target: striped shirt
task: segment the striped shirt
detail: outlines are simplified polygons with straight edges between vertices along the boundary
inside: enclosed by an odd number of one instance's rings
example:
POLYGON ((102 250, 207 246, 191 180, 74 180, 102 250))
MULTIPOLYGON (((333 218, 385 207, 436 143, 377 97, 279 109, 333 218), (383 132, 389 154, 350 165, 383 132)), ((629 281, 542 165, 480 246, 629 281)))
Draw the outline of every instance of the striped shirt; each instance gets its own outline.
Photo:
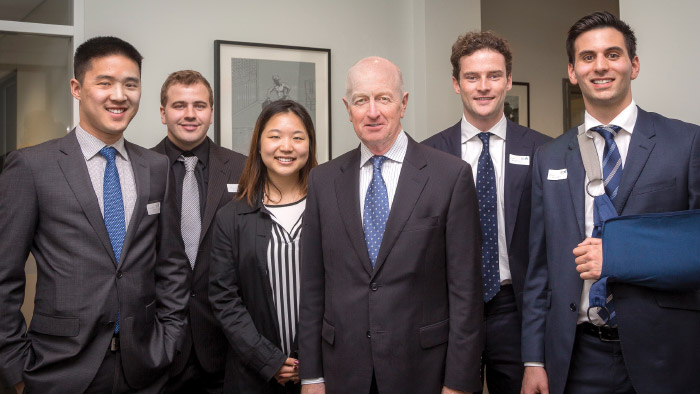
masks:
POLYGON ((282 205, 266 205, 272 220, 272 232, 267 251, 267 261, 268 275, 276 308, 280 338, 283 352, 287 355, 291 355, 292 345, 296 334, 299 316, 300 239, 302 227, 302 217, 306 202, 305 198, 294 203, 282 205))
MULTIPOLYGON (((397 186, 404 158, 406 154, 408 143, 408 138, 402 129, 393 145, 384 155, 388 159, 382 164, 381 173, 386 185, 389 208, 391 208, 392 203, 397 186)), ((364 220, 364 203, 368 188, 371 182, 373 174, 373 166, 370 160, 374 155, 370 151, 363 143, 360 147, 361 156, 360 161, 360 181, 359 186, 361 215, 364 220)))

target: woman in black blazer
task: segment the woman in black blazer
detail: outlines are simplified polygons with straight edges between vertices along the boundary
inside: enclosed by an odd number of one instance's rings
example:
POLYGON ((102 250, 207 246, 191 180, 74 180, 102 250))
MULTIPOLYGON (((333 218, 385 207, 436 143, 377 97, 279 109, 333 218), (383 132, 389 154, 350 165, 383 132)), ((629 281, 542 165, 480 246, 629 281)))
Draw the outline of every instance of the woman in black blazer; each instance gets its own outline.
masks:
POLYGON ((239 184, 237 196, 217 213, 212 249, 209 295, 213 310, 230 344, 226 362, 224 392, 257 394, 298 393, 300 389, 298 370, 296 331, 298 324, 299 255, 298 248, 309 173, 316 164, 315 134, 311 117, 301 105, 291 100, 277 100, 266 106, 262 111, 254 128, 248 159, 239 184))

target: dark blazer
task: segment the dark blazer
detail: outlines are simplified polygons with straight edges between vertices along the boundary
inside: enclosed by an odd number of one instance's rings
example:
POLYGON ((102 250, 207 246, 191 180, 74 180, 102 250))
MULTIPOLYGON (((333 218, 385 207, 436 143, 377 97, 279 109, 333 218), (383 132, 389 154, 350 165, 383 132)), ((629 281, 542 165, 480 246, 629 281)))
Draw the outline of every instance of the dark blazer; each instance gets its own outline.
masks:
POLYGON ((217 213, 212 250, 209 296, 215 315, 221 323, 224 333, 230 344, 226 360, 225 393, 248 394, 278 394, 299 392, 299 385, 289 384, 286 388, 278 384, 274 376, 288 357, 282 352, 277 315, 267 270, 267 252, 272 230, 272 220, 260 203, 252 207, 244 200, 230 202, 217 213))
POLYGON ((9 385, 24 380, 29 393, 79 393, 85 390, 94 377, 104 358, 112 337, 118 309, 120 313, 121 356, 126 380, 134 388, 144 387, 163 374, 172 361, 184 329, 188 296, 186 286, 189 276, 183 243, 176 233, 179 228, 173 184, 166 157, 125 141, 135 179, 137 198, 124 243, 121 259, 117 264, 82 152, 74 131, 62 138, 13 152, 9 157, 0 180, 0 297, 0 374, 9 385), (38 274, 34 312, 28 332, 25 336, 25 324, 20 309, 24 295, 24 265, 30 250, 36 260, 38 274), (147 204, 160 203, 160 213, 147 209, 147 204))
POLYGON ((303 227, 300 323, 300 370, 302 379, 324 377, 328 393, 369 393, 373 372, 380 392, 413 393, 440 393, 442 385, 465 391, 478 391, 482 385, 479 377, 483 312, 480 259, 480 236, 475 189, 470 166, 465 162, 416 142, 409 137, 407 150, 375 267, 371 266, 365 242, 360 212, 359 187, 360 149, 355 149, 312 170, 303 227))
MULTIPOLYGON (((551 394, 560 394, 564 390, 571 359, 583 282, 576 271, 572 250, 585 238, 584 171, 577 139, 577 129, 573 128, 555 140, 541 147, 535 155, 533 170, 532 215, 530 261, 525 285, 522 341, 524 361, 545 362, 551 394), (567 179, 548 180, 548 170, 567 169, 567 179)), ((700 375, 691 366, 700 364, 700 291, 664 291, 622 283, 613 283, 612 288, 615 299, 619 333, 626 367, 635 390, 639 393, 687 393, 700 385, 700 375)), ((640 110, 632 135, 615 206, 619 215, 677 211, 700 208, 700 127, 640 110)))
MULTIPOLYGON (((209 141, 209 177, 203 216, 201 221, 200 244, 192 276, 190 287, 189 318, 181 351, 176 357, 170 371, 171 375, 176 375, 182 372, 193 348, 201 365, 206 371, 211 373, 222 370, 224 366, 227 343, 219 324, 212 312, 208 297, 209 264, 211 253, 211 249, 213 220, 216 212, 234 197, 235 193, 228 191, 227 184, 237 184, 245 165, 246 157, 239 153, 216 145, 213 141, 209 141)), ((165 155, 165 139, 151 149, 165 155)))
MULTIPOLYGON (((529 256, 528 250, 531 201, 531 186, 532 166, 514 164, 509 161, 510 155, 527 156, 532 160, 536 149, 541 145, 551 140, 551 138, 536 131, 507 120, 504 171, 504 216, 508 249, 509 267, 511 272, 513 289, 516 295, 516 304, 520 315, 522 311, 522 295, 529 256)), ((462 159, 461 120, 453 126, 427 139, 422 143, 462 159)))

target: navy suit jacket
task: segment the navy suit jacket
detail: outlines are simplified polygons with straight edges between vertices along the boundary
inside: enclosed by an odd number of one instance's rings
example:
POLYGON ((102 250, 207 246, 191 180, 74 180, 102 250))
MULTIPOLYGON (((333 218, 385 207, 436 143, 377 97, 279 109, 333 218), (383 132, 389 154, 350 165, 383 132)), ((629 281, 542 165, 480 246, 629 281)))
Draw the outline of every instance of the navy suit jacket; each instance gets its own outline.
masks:
MULTIPOLYGON (((524 361, 544 362, 548 373, 550 393, 559 394, 564 391, 574 344, 579 304, 583 283, 576 271, 572 250, 585 238, 584 171, 577 139, 577 129, 575 128, 537 150, 533 165, 532 210, 530 261, 525 285, 522 341, 524 361), (567 169, 567 179, 548 180, 548 170, 567 169)), ((700 291, 666 291, 622 283, 613 283, 612 288, 615 299, 619 333, 626 366, 633 386, 638 393, 687 393, 700 385, 700 376, 691 366, 700 364, 700 291)), ((700 127, 639 109, 615 206, 619 215, 677 211, 700 208, 700 127)))
MULTIPOLYGON (((552 139, 536 131, 507 120, 504 171, 504 211, 509 262, 518 311, 522 312, 522 294, 528 262, 528 240, 530 221, 531 195, 531 166, 519 165, 510 163, 508 159, 510 155, 527 156, 532 161, 534 153, 539 146, 552 139)), ((422 143, 462 159, 461 120, 453 126, 427 139, 422 143)))

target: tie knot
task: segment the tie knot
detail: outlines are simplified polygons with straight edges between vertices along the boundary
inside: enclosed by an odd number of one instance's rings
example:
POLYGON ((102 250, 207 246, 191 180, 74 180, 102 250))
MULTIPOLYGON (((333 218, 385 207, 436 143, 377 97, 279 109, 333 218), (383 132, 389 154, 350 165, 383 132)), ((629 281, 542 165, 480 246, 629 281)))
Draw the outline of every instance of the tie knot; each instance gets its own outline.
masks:
POLYGON ((178 159, 178 160, 183 162, 186 170, 188 172, 193 172, 197 164, 198 160, 199 159, 195 156, 185 156, 181 155, 178 159))
POLYGON ((374 156, 369 160, 371 161, 373 165, 375 170, 380 170, 384 162, 387 158, 386 156, 374 156))
POLYGON ((590 129, 600 134, 606 141, 613 140, 617 133, 621 130, 621 126, 611 125, 605 126, 597 126, 590 129))
POLYGON ((108 146, 104 146, 99 152, 107 161, 108 162, 115 162, 116 150, 114 147, 108 146))
POLYGON ((478 135, 479 138, 484 146, 487 147, 489 146, 490 136, 493 134, 489 132, 480 132, 478 135))

